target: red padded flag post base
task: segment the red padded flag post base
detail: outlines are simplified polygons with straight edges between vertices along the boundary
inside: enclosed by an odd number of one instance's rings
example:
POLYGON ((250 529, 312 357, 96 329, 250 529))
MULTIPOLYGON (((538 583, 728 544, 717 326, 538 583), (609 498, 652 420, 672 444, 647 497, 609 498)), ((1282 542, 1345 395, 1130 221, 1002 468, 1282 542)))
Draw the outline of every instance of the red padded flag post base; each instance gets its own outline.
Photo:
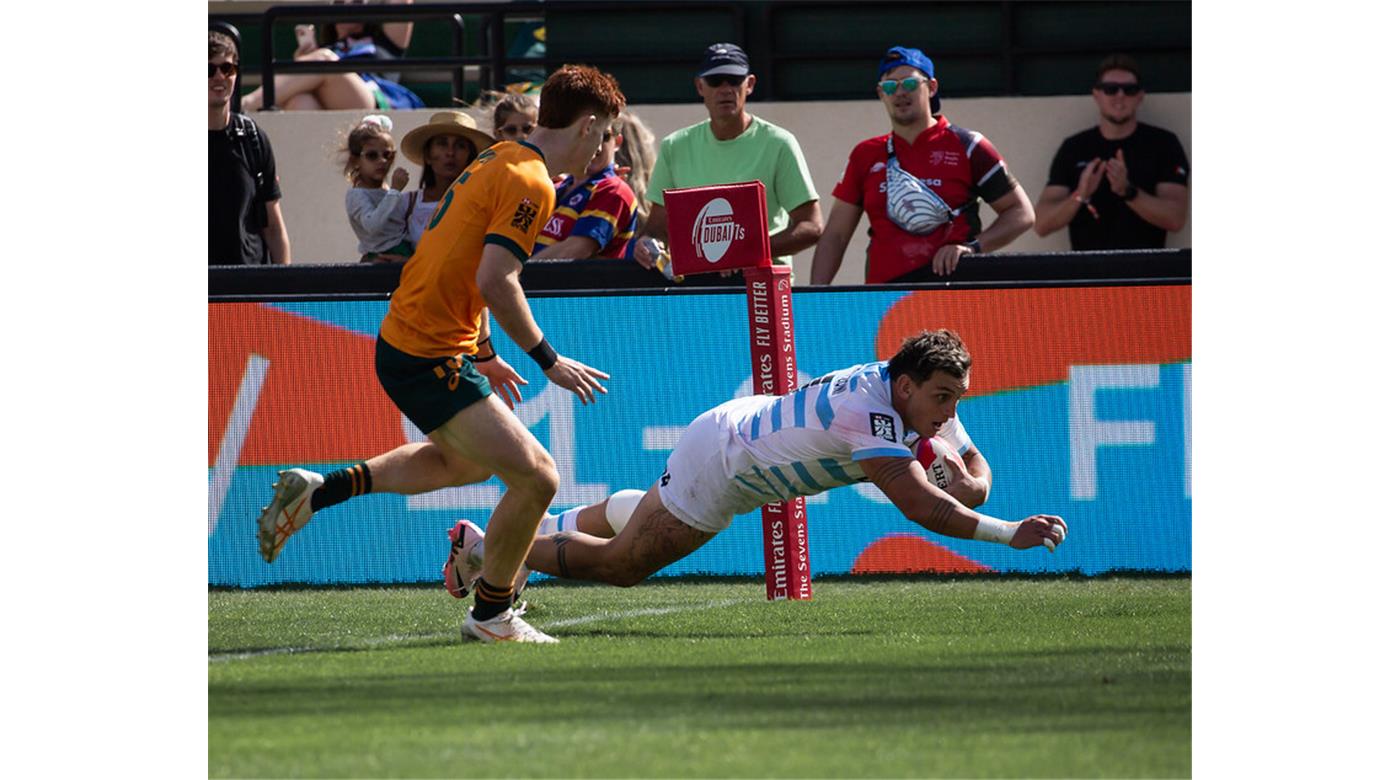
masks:
MULTIPOLYGON (((797 372, 794 347, 791 295, 791 268, 772 265, 745 269, 755 393, 783 395, 797 388, 797 372)), ((806 600, 812 598, 805 504, 803 496, 789 501, 766 504, 762 509, 767 595, 768 600, 785 599, 806 600)))
MULTIPOLYGON (((761 181, 664 191, 673 272, 678 276, 743 268, 747 292, 754 389, 759 394, 784 395, 797 387, 791 296, 791 268, 772 265, 767 232, 766 195, 761 181)), ((766 504, 761 511, 768 600, 807 600, 812 598, 805 501, 801 496, 791 501, 766 504)))

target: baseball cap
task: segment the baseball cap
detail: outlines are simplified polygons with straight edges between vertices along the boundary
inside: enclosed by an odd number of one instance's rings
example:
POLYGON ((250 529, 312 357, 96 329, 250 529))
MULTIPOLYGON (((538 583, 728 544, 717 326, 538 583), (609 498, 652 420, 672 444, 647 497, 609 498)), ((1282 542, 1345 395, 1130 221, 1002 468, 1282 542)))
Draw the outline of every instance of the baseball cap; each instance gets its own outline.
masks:
POLYGON ((739 46, 729 43, 717 43, 707 47, 704 59, 697 75, 701 77, 712 75, 728 75, 745 76, 750 73, 748 56, 739 46))
MULTIPOLYGON (((919 49, 910 47, 896 46, 887 50, 880 64, 878 78, 882 78, 888 71, 901 66, 909 66, 921 72, 930 79, 935 78, 934 66, 930 58, 919 49)), ((938 114, 941 109, 941 98, 935 93, 931 101, 933 113, 938 114)))
POLYGON ((880 63, 879 76, 883 77, 886 72, 900 66, 910 66, 920 71, 929 78, 935 78, 933 62, 919 49, 900 46, 896 46, 887 50, 880 63))

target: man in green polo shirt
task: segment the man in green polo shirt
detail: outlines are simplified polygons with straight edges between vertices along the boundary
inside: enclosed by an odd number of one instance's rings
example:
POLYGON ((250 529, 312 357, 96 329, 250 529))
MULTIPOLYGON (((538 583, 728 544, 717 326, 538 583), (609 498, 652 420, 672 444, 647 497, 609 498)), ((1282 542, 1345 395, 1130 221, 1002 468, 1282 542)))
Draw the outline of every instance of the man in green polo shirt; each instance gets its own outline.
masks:
MULTIPOLYGON (((816 244, 824 227, 819 200, 799 144, 790 132, 747 112, 745 105, 756 84, 745 51, 729 42, 709 46, 694 84, 709 113, 709 119, 672 133, 661 142, 655 167, 646 189, 646 199, 654 204, 641 235, 666 241, 667 229, 663 190, 758 180, 766 187, 771 252, 775 264, 791 266, 793 254, 816 244)), ((634 258, 645 267, 655 267, 656 256, 647 242, 639 240, 634 258)))

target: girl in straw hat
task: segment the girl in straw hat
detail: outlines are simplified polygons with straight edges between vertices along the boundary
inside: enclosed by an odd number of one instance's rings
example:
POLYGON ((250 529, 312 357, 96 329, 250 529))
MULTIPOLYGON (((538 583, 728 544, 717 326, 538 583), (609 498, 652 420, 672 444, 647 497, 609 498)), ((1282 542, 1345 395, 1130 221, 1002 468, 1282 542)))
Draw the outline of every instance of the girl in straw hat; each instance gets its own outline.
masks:
POLYGON ((410 131, 403 139, 402 151, 409 160, 422 166, 419 189, 408 196, 407 216, 408 240, 416 246, 443 196, 453 183, 479 154, 495 142, 492 137, 477 129, 472 117, 460 111, 445 111, 434 114, 427 124, 410 131))

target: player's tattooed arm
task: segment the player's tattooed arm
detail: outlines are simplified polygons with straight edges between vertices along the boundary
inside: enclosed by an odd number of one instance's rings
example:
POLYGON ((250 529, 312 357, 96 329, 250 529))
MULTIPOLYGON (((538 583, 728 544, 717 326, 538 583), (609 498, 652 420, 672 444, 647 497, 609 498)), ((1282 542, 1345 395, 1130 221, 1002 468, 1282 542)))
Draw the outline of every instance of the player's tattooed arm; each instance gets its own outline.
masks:
POLYGON ((978 515, 929 482, 918 462, 912 458, 889 457, 860 460, 860 466, 872 483, 884 493, 906 518, 936 533, 959 538, 972 538, 978 522, 978 515))

